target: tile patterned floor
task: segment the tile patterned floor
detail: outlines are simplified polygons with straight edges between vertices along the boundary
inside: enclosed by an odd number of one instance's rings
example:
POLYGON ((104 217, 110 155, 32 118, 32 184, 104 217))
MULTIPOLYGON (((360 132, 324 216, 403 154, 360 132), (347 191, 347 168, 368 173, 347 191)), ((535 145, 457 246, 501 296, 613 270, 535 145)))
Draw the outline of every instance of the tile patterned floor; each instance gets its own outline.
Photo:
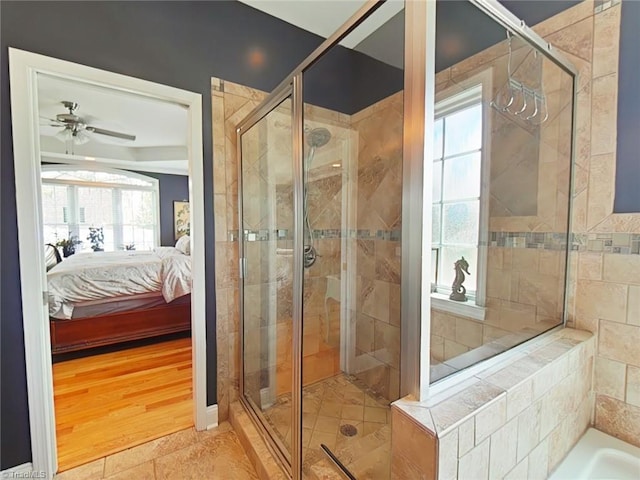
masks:
POLYGON ((216 428, 202 432, 196 432, 193 427, 100 459, 64 472, 56 476, 55 480, 123 480, 127 479, 146 480, 187 480, 191 479, 224 480, 257 480, 258 477, 230 424, 225 422, 216 428))
MULTIPOLYGON (((360 479, 389 479, 390 449, 390 410, 388 400, 377 397, 353 377, 342 374, 308 386, 303 388, 303 469, 308 475, 313 466, 323 462, 326 456, 320 448, 320 444, 324 444, 360 479), (352 425, 357 430, 353 436, 343 435, 340 430, 346 425, 352 425), (375 469, 369 468, 375 465, 375 469)), ((290 412, 291 404, 290 395, 282 395, 275 403, 263 413, 285 445, 289 445, 291 437, 290 412)))

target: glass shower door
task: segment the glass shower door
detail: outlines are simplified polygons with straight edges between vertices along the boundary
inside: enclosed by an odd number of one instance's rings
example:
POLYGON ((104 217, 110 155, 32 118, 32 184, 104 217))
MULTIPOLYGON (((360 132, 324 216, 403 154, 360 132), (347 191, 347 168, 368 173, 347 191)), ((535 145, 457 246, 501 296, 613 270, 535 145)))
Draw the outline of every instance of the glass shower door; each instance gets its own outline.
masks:
POLYGON ((240 211, 241 300, 242 331, 241 396, 252 412, 268 431, 285 460, 291 463, 292 441, 291 421, 292 417, 292 349, 293 327, 292 317, 293 293, 293 223, 292 116, 291 99, 287 96, 264 116, 256 115, 257 121, 239 132, 240 154, 240 211))

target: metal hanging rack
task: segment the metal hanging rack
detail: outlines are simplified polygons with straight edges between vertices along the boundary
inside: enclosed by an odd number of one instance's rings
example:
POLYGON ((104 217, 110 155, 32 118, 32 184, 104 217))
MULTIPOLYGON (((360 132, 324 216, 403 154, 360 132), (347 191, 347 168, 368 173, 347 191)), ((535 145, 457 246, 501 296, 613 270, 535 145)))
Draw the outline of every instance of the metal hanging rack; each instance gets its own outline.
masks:
MULTIPOLYGON (((521 119, 534 126, 539 126, 548 120, 549 114, 547 100, 544 90, 544 85, 539 89, 530 88, 523 83, 513 78, 512 65, 512 43, 513 35, 507 29, 508 53, 507 72, 508 76, 505 88, 508 90, 503 98, 509 97, 507 101, 501 104, 499 100, 501 91, 496 95, 495 99, 491 101, 491 106, 495 108, 499 111, 513 115, 521 119), (518 99, 520 98, 522 104, 518 107, 518 99)), ((534 50, 534 58, 537 58, 538 52, 534 50)))

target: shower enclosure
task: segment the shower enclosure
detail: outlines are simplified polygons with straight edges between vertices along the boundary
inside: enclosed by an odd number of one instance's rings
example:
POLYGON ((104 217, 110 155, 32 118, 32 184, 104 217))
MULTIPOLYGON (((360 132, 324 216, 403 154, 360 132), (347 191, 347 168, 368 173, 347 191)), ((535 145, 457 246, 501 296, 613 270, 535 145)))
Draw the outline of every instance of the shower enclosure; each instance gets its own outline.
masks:
POLYGON ((571 65, 495 1, 456 2, 456 15, 448 15, 446 1, 437 14, 431 2, 368 2, 293 72, 266 100, 237 125, 241 345, 240 399, 293 479, 318 476, 328 468, 336 468, 357 478, 391 478, 390 403, 409 393, 426 400, 430 384, 457 374, 564 322, 568 219, 572 151, 574 75, 571 65), (434 51, 434 32, 455 29, 450 19, 459 17, 462 30, 469 20, 483 24, 487 37, 460 55, 434 51), (456 273, 465 277, 463 297, 452 295, 453 263, 467 266, 456 273))

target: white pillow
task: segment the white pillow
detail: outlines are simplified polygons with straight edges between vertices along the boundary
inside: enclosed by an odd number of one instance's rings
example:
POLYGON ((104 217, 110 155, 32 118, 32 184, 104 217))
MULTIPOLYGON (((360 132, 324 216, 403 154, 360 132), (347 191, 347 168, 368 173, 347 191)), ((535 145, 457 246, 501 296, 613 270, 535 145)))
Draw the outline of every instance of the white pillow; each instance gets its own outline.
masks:
POLYGON ((190 236, 188 235, 182 235, 177 241, 175 245, 175 248, 182 252, 182 253, 186 255, 190 255, 190 236))

